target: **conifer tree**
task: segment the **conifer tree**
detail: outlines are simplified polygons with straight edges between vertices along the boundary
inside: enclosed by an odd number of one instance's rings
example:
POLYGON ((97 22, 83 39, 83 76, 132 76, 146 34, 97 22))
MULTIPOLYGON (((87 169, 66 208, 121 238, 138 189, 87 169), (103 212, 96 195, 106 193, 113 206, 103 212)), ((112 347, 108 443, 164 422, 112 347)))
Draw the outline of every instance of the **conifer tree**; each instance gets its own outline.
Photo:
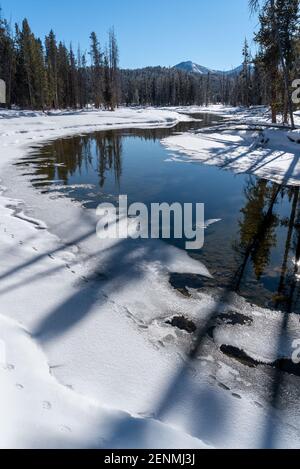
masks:
POLYGON ((49 34, 45 39, 45 47, 46 53, 45 58, 47 73, 49 98, 50 106, 56 109, 59 107, 58 92, 58 55, 56 38, 54 33, 52 29, 49 34))
POLYGON ((118 104, 120 95, 119 88, 119 53, 117 41, 114 29, 111 29, 109 33, 109 59, 110 77, 111 85, 110 83, 111 91, 111 100, 110 107, 113 111, 118 104))
POLYGON ((58 99, 59 107, 66 108, 71 106, 70 97, 70 85, 69 81, 70 69, 69 56, 69 52, 66 46, 61 41, 58 46, 57 60, 58 86, 58 99))
POLYGON ((251 89, 251 58, 248 43, 246 39, 245 40, 245 41, 242 54, 243 56, 243 64, 242 77, 241 75, 242 81, 241 79, 242 87, 242 104, 247 107, 251 106, 250 105, 251 97, 250 99, 251 89))
POLYGON ((102 55, 100 44, 97 37, 96 33, 92 32, 90 37, 91 43, 91 48, 90 52, 92 63, 92 93, 94 104, 96 108, 100 108, 103 101, 103 53, 102 55))
MULTIPOLYGON (((291 85, 290 80, 291 60, 292 56, 291 54, 293 38, 298 30, 299 8, 299 0, 266 0, 262 3, 258 0, 250 0, 249 4, 252 11, 260 10, 261 34, 255 38, 265 49, 266 53, 265 59, 270 65, 272 50, 274 55, 272 63, 272 80, 276 81, 275 72, 275 61, 277 58, 277 69, 280 64, 281 69, 283 84, 292 128, 294 128, 293 103, 291 97, 291 85)), ((275 117, 276 107, 274 106, 277 83, 273 83, 272 88, 271 107, 272 105, 272 120, 276 122, 276 115, 275 117)))
POLYGON ((69 56, 70 58, 69 75, 69 79, 70 101, 70 107, 75 108, 77 108, 79 99, 78 98, 78 79, 77 66, 75 54, 74 55, 72 44, 70 46, 69 56))

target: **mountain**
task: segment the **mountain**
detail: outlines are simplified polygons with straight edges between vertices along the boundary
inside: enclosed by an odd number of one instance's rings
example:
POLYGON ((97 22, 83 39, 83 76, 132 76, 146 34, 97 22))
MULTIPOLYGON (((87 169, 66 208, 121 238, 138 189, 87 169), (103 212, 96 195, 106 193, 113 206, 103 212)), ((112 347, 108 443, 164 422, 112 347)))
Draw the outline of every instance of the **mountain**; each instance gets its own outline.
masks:
POLYGON ((208 75, 206 74, 210 73, 214 75, 222 75, 224 74, 228 76, 231 76, 239 74, 242 71, 243 67, 241 64, 240 66, 228 71, 222 71, 210 69, 206 67, 197 64, 191 61, 187 61, 178 64, 173 67, 179 70, 182 70, 186 72, 199 74, 204 75, 208 75))

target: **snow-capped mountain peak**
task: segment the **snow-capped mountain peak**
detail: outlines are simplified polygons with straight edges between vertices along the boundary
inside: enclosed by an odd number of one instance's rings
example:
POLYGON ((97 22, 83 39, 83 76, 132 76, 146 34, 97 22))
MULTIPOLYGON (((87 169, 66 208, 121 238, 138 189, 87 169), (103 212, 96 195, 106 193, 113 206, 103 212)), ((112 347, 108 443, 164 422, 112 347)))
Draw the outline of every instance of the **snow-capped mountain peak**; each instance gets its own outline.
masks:
POLYGON ((182 62, 176 65, 175 66, 174 68, 185 71, 190 73, 194 73, 203 75, 207 75, 209 73, 217 75, 223 74, 228 75, 235 75, 241 72, 243 67, 241 64, 239 67, 226 71, 215 70, 202 66, 191 61, 185 61, 187 62, 182 62))

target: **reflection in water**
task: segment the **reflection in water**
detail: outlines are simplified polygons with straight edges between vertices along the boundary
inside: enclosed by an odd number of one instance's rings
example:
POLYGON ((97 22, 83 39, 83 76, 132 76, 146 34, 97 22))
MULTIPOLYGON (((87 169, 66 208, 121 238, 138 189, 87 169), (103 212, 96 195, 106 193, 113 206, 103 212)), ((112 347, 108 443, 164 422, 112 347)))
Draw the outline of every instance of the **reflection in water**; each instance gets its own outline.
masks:
POLYGON ((64 185, 68 185, 71 178, 74 174, 90 171, 97 172, 99 176, 99 184, 101 188, 105 185, 105 173, 113 171, 117 182, 120 181, 122 170, 121 162, 122 148, 122 138, 111 131, 109 132, 95 134, 93 140, 88 136, 78 136, 68 139, 60 139, 51 144, 51 152, 47 146, 45 151, 41 151, 41 155, 52 155, 45 164, 41 164, 37 169, 35 175, 43 177, 35 185, 39 187, 48 186, 50 181, 63 182, 64 185))
POLYGON ((257 281, 261 280, 270 263, 272 249, 277 247, 277 237, 276 228, 280 225, 285 228, 285 249, 281 252, 282 258, 282 266, 278 267, 279 277, 277 290, 273 294, 270 305, 274 308, 290 312, 295 311, 299 312, 298 299, 299 293, 298 289, 300 258, 300 221, 299 188, 284 187, 280 185, 263 180, 250 180, 245 190, 246 200, 246 205, 241 211, 243 218, 240 222, 240 238, 235 247, 242 260, 234 278, 235 282, 233 289, 241 292, 243 278, 246 273, 246 268, 250 258, 257 281), (279 213, 275 213, 276 204, 285 197, 289 200, 291 209, 290 218, 280 217, 279 213), (296 214, 299 221, 296 223, 296 214))
POLYGON ((274 199, 274 195, 277 191, 277 184, 269 185, 266 180, 260 180, 256 181, 250 180, 245 190, 245 194, 247 202, 245 206, 241 211, 243 215, 243 219, 240 223, 240 241, 239 248, 246 256, 249 250, 248 247, 252 244, 256 237, 260 227, 263 225, 263 231, 258 241, 254 244, 250 254, 253 264, 257 280, 259 281, 270 261, 270 252, 272 247, 276 246, 276 234, 275 229, 278 224, 278 218, 271 209, 270 216, 266 217, 266 210, 270 205, 270 201, 274 199))
MULTIPOLYGON (((240 293, 254 303, 286 310, 298 310, 298 284, 300 260, 300 218, 299 189, 286 187, 247 175, 234 175, 230 172, 199 164, 184 164, 176 162, 167 162, 168 152, 160 143, 160 139, 179 132, 195 131, 216 123, 217 117, 209 115, 196 115, 198 121, 181 123, 172 128, 156 129, 111 130, 59 140, 35 150, 32 155, 18 163, 24 173, 31 176, 32 183, 39 191, 57 196, 67 196, 81 202, 85 208, 95 208, 106 199, 114 200, 120 194, 128 194, 129 202, 156 202, 205 203, 206 219, 223 219, 220 223, 213 225, 207 230, 204 248, 198 252, 190 252, 191 256, 205 263, 213 275, 213 280, 192 276, 176 277, 177 286, 227 286, 240 293)), ((173 240, 169 242, 184 250, 185 240, 173 240)))
POLYGON ((290 312, 297 307, 297 294, 298 296, 297 285, 299 280, 300 252, 300 217, 299 194, 299 188, 295 188, 291 190, 292 205, 290 217, 287 223, 288 228, 281 272, 277 295, 274 296, 275 307, 284 309, 290 312), (289 254, 292 250, 294 259, 289 265, 289 254), (291 271, 289 268, 290 265, 291 271))

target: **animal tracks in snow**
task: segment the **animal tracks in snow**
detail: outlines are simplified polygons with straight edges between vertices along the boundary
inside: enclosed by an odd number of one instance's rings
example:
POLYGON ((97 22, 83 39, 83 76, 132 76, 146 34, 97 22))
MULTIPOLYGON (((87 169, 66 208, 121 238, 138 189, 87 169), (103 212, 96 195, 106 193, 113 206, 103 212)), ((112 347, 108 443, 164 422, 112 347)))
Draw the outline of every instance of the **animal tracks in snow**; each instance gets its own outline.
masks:
POLYGON ((44 401, 42 404, 43 409, 46 410, 51 410, 52 408, 52 404, 48 401, 44 401))

